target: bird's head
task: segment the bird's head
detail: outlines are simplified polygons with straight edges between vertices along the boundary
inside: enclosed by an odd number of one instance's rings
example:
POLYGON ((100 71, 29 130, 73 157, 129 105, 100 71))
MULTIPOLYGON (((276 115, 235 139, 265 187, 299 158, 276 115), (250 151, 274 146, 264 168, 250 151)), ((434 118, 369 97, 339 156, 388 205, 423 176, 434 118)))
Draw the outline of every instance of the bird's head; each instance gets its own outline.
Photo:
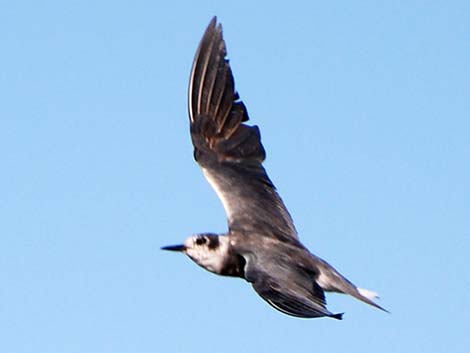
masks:
POLYGON ((216 234, 208 233, 202 234, 192 235, 185 240, 184 244, 178 245, 165 246, 160 249, 165 250, 183 252, 195 262, 199 265, 208 270, 215 273, 220 273, 224 263, 225 256, 228 251, 228 245, 229 241, 227 236, 220 236, 216 234))

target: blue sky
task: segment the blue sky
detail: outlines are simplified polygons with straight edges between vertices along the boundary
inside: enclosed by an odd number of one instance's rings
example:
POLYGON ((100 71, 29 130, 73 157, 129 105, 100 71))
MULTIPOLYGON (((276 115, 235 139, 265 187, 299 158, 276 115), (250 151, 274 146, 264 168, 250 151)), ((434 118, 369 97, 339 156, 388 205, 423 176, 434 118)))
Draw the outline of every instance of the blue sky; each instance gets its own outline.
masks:
POLYGON ((467 1, 323 2, 177 1, 163 5, 155 1, 24 1, 0 2, 0 164, 0 353, 168 352, 467 352, 469 344, 470 236, 470 5, 467 1), (223 232, 227 229, 223 208, 194 161, 189 137, 186 100, 189 71, 195 50, 207 24, 215 13, 223 24, 236 85, 254 123, 260 126, 267 157, 266 168, 293 216, 304 244, 336 267, 358 285, 378 291, 390 316, 344 295, 328 295, 329 309, 345 313, 344 320, 290 318, 272 309, 242 280, 219 277, 202 270, 183 256, 159 251, 160 246, 181 242, 190 234, 207 231, 223 232))

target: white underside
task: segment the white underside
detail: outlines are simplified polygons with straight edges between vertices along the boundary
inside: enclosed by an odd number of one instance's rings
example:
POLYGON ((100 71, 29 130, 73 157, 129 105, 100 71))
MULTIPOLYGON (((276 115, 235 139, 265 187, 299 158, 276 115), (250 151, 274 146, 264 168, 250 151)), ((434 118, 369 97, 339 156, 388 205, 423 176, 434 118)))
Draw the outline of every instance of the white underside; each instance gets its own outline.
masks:
POLYGON ((225 193, 221 190, 215 179, 211 174, 210 171, 205 168, 202 168, 203 173, 206 179, 214 190, 221 201, 225 210, 227 217, 229 221, 231 220, 231 216, 233 213, 225 193))
POLYGON ((371 300, 378 299, 379 297, 378 293, 375 292, 370 290, 361 288, 357 288, 360 294, 365 297, 371 300))
POLYGON ((335 285, 337 281, 334 276, 337 276, 339 277, 336 273, 332 272, 327 275, 321 271, 317 279, 317 284, 325 291, 337 291, 337 286, 335 285))

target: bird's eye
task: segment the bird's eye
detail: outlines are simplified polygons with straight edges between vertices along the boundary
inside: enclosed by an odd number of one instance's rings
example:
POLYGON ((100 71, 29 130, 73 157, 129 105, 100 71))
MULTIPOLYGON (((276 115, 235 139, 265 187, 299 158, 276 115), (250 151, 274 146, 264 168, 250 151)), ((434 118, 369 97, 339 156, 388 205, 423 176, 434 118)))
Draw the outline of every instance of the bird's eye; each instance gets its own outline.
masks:
POLYGON ((206 243, 206 239, 204 238, 197 238, 196 240, 196 244, 199 245, 205 244, 206 243))

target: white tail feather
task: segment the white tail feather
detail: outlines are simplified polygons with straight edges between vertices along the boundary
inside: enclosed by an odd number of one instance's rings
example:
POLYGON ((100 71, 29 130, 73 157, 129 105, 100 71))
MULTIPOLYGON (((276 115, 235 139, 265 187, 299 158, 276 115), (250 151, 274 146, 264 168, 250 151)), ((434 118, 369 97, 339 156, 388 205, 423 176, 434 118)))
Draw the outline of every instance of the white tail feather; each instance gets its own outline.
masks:
POLYGON ((379 297, 378 293, 375 292, 370 290, 361 288, 357 288, 360 294, 365 297, 371 300, 378 299, 379 297))

